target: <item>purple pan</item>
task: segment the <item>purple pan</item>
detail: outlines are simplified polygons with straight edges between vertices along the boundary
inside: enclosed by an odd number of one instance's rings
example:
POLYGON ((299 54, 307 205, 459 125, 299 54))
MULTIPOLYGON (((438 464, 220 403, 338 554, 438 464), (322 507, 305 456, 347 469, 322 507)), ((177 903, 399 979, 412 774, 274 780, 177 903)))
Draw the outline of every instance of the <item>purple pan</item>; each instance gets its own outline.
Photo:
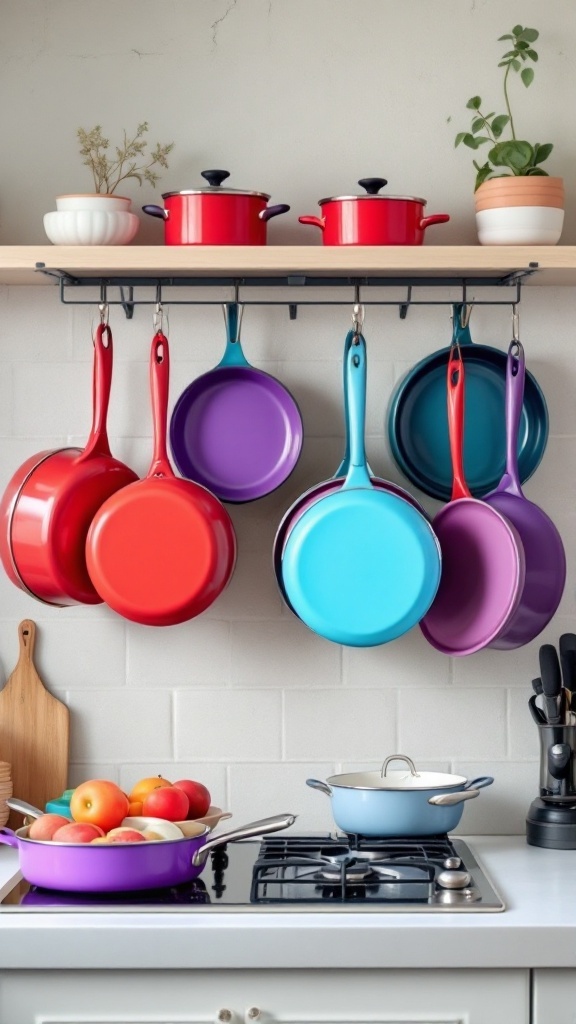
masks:
POLYGON ((452 499, 436 515, 432 524, 442 550, 442 574, 438 591, 432 606, 420 622, 421 631, 432 646, 446 654, 457 656, 469 655, 490 645, 505 629, 519 605, 525 581, 525 559, 523 547, 518 531, 496 508, 472 497, 464 477, 462 452, 464 416, 464 367, 459 346, 453 346, 448 364, 447 382, 449 439, 453 471, 452 499))
POLYGON ((222 501, 233 503, 249 502, 269 494, 286 480, 296 465, 302 448, 303 426, 299 408, 289 391, 274 377, 253 367, 245 358, 240 341, 241 307, 236 303, 224 304, 227 339, 224 356, 218 365, 192 382, 179 397, 172 413, 170 425, 170 442, 173 458, 181 475, 206 487, 222 501))
MULTIPOLYGON (((278 586, 287 605, 294 611, 284 588, 282 572, 282 558, 287 540, 295 524, 308 509, 324 496, 342 487, 350 467, 350 436, 348 411, 347 378, 344 372, 343 390, 344 398, 345 447, 343 460, 333 476, 310 488, 297 498, 283 516, 276 533, 273 548, 273 564, 278 586)), ((415 507, 425 518, 429 518, 427 513, 413 495, 399 485, 371 475, 371 483, 376 488, 399 496, 415 507)), ((350 330, 346 338, 344 352, 344 368, 346 363, 346 356, 355 332, 350 330)))
POLYGON ((559 606, 566 580, 566 557, 561 537, 555 525, 542 509, 524 496, 521 488, 517 451, 518 433, 523 404, 525 373, 525 360, 523 346, 515 339, 509 345, 506 378, 506 470, 496 489, 489 493, 484 500, 508 519, 519 533, 525 552, 526 572, 525 581, 518 607, 502 632, 490 643, 489 647, 501 650, 515 649, 533 640, 547 625, 559 606))

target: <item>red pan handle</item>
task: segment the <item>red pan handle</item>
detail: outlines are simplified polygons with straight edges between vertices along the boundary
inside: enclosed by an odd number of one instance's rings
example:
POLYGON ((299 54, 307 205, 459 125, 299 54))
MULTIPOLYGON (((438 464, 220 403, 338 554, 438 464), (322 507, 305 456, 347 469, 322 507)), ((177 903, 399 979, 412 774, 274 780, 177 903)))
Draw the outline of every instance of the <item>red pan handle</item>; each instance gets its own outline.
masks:
POLYGON ((168 458, 166 443, 169 384, 169 353, 168 340, 162 332, 158 331, 155 335, 152 342, 150 360, 150 381, 152 406, 154 446, 152 462, 147 477, 175 477, 168 458))
POLYGON ((472 496, 464 478, 463 455, 464 397, 465 380, 464 376, 464 364, 458 346, 452 346, 448 365, 447 380, 447 405, 450 449, 453 474, 453 483, 451 501, 472 496))
POLYGON ((79 461, 83 461, 87 458, 100 455, 111 456, 111 452, 107 432, 107 417, 111 387, 113 358, 112 335, 109 325, 100 323, 98 327, 94 341, 93 386, 93 416, 92 425, 88 439, 79 461))

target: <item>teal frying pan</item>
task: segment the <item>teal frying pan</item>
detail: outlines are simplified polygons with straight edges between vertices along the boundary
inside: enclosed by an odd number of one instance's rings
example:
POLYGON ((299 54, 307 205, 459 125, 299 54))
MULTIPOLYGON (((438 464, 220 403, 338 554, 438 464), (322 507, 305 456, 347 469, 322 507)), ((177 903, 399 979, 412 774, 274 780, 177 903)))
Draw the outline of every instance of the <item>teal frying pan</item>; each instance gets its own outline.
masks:
POLYGON ((429 521, 415 506, 397 494, 373 487, 369 476, 364 445, 366 390, 366 351, 364 338, 359 333, 345 355, 347 383, 350 447, 350 464, 342 487, 326 494, 305 510, 293 527, 286 541, 281 566, 283 588, 292 608, 308 627, 328 640, 349 646, 365 647, 383 644, 403 634, 419 622, 432 603, 440 581, 441 565, 440 547, 429 521))
MULTIPOLYGON (((452 475, 447 416, 446 369, 450 353, 449 346, 435 352, 415 365, 394 388, 387 414, 388 437, 394 459, 405 476, 422 491, 437 499, 449 501, 452 488, 452 475)), ((466 370, 466 423, 464 441, 464 469, 469 489, 474 497, 481 497, 496 487, 506 468, 505 402, 507 353, 492 346, 473 344, 468 324, 462 322, 463 304, 455 304, 453 308, 453 344, 460 345, 466 370)), ((518 435, 518 463, 522 483, 531 476, 541 461, 548 439, 548 413, 544 395, 532 374, 526 372, 524 396, 518 435)))

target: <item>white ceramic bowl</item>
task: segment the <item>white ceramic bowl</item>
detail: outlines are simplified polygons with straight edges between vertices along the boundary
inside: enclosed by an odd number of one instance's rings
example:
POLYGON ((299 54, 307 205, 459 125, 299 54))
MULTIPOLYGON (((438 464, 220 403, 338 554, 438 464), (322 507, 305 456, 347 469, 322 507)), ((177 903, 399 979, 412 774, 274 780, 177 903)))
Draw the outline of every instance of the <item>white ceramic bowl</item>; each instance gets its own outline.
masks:
POLYGON ((137 215, 129 212, 79 209, 80 210, 59 210, 44 214, 44 229, 51 242, 58 245, 125 245, 132 241, 138 230, 140 221, 137 215))
POLYGON ((489 245, 552 245, 557 244, 561 236, 564 218, 564 210, 554 207, 524 206, 494 208, 476 212, 477 231, 480 244, 489 245))
POLYGON ((97 211, 103 209, 114 212, 119 211, 129 211, 131 206, 131 200, 128 198, 114 195, 102 194, 71 194, 56 197, 56 207, 58 211, 65 210, 90 210, 97 211))

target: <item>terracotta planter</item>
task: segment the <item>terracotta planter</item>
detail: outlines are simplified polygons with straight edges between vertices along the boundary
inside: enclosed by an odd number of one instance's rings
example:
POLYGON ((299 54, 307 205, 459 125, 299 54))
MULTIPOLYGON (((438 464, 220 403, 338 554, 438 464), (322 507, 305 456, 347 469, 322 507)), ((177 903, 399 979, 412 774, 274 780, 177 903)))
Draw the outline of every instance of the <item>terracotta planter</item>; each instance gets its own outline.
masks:
POLYGON ((562 177, 537 176, 512 176, 490 179, 482 184, 475 193, 476 219, 480 244, 503 244, 512 245, 535 244, 556 244, 560 239, 564 217, 564 190, 562 177))

